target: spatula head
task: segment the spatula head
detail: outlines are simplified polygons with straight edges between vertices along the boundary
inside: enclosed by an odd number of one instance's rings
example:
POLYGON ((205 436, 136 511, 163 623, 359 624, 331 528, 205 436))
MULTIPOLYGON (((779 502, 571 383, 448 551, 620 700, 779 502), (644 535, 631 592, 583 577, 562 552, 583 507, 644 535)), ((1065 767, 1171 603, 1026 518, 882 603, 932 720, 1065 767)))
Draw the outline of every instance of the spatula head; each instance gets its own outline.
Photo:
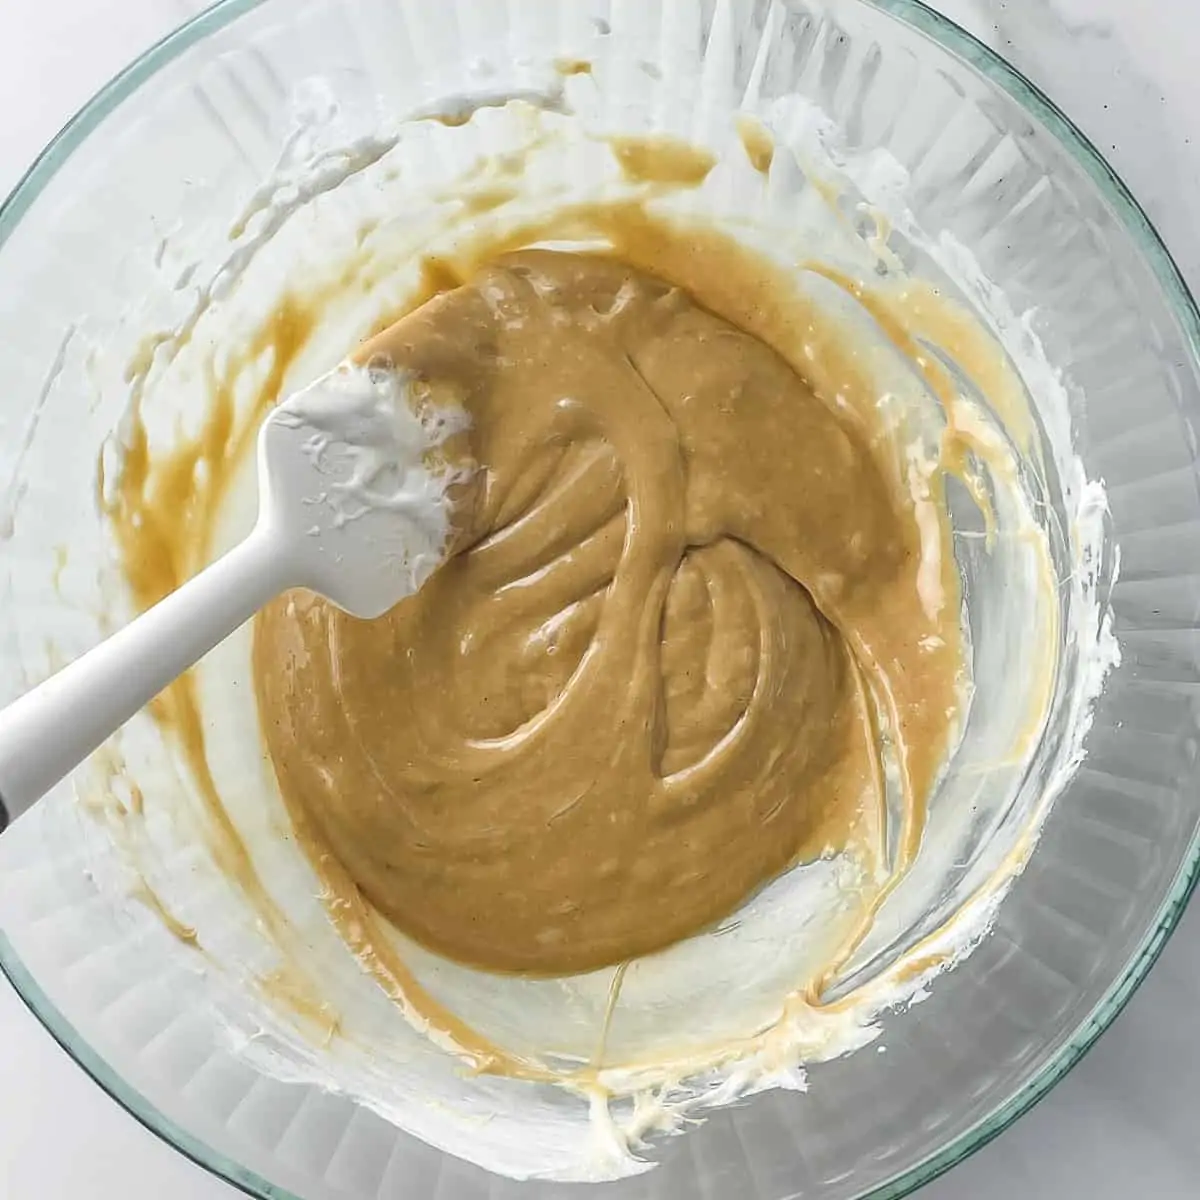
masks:
POLYGON ((258 445, 260 520, 287 558, 297 585, 311 588, 354 616, 377 618, 419 587, 443 559, 454 535, 455 494, 468 482, 472 469, 464 460, 448 461, 442 449, 469 424, 464 411, 423 402, 412 376, 390 366, 344 364, 282 402, 262 424, 258 445))

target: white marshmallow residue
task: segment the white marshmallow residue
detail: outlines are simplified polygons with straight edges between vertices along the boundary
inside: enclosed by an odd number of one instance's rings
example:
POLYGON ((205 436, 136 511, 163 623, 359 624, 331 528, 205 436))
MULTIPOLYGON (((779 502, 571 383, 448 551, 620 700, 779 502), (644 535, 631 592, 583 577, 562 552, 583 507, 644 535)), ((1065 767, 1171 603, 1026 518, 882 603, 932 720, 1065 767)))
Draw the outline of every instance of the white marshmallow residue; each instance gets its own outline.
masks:
MULTIPOLYGON (((448 488, 469 478, 467 465, 431 462, 430 453, 470 425, 465 411, 431 403, 417 393, 410 373, 387 366, 343 363, 284 400, 271 416, 264 453, 271 459, 276 483, 283 473, 286 491, 308 534, 335 552, 338 567, 371 572, 400 566, 414 592, 441 562, 450 538, 452 509, 448 488)), ((387 589, 387 577, 380 576, 380 588, 387 589)))
POLYGON ((566 113, 570 111, 566 104, 564 83, 560 77, 541 87, 489 88, 447 96, 413 110, 409 115, 408 120, 433 120, 450 125, 463 125, 479 110, 489 108, 502 108, 513 102, 521 102, 543 111, 566 113))

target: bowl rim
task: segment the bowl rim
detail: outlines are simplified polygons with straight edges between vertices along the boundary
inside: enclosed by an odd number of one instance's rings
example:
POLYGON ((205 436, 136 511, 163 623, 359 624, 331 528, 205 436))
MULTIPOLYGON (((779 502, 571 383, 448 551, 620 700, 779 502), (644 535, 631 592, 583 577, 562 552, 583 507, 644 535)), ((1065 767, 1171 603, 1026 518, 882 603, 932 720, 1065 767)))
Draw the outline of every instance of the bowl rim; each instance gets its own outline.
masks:
MULTIPOLYGON (((1141 205, 1088 137, 1042 90, 987 45, 921 0, 858 0, 906 23, 970 65, 1004 91, 1055 136, 1098 189, 1131 236, 1164 293, 1195 360, 1200 362, 1200 311, 1172 255, 1141 205)), ((898 1200, 941 1175, 998 1136, 1043 1098, 1082 1058, 1121 1013, 1161 953, 1200 881, 1200 834, 1197 830, 1159 912, 1122 972, 1056 1053, 1003 1104, 937 1151, 890 1180, 858 1195, 858 1200, 898 1200)), ((161 38, 105 84, 73 115, 33 161, 0 206, 0 248, 61 167, 110 113, 150 78, 192 46, 260 6, 266 0, 218 0, 161 38)), ((171 1120, 124 1079, 83 1038, 35 980, 0 929, 0 970, 51 1036, 100 1087, 141 1124, 204 1169, 259 1200, 303 1200, 219 1152, 171 1120)))

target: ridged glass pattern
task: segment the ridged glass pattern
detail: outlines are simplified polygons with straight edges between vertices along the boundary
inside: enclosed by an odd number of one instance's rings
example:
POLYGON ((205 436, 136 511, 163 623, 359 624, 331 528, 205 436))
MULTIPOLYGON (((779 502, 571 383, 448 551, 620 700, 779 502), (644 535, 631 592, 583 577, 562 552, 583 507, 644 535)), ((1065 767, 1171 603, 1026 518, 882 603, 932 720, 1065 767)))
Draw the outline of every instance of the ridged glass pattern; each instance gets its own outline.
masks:
MULTIPOLYGON (((886 1020, 882 1046, 811 1070, 809 1094, 767 1092, 655 1147, 656 1171, 605 1189, 611 1200, 898 1197, 993 1135, 1059 1077, 1115 1014, 1152 961, 1194 882, 1197 850, 1200 689, 1200 499, 1195 421, 1200 413, 1195 308, 1151 228, 1096 154, 1032 88, 960 31, 908 0, 439 0, 226 0, 159 45, 92 102, 35 166, 0 213, 0 486, 15 475, 29 427, 96 419, 61 402, 41 403, 46 373, 76 312, 113 304, 149 285, 144 261, 161 233, 214 210, 231 212, 273 165, 296 81, 322 74, 352 108, 394 112, 450 90, 472 59, 496 52, 542 59, 586 47, 602 69, 605 29, 636 45, 658 88, 694 88, 697 106, 762 111, 778 96, 799 91, 836 119, 852 149, 886 148, 910 172, 913 213, 927 232, 949 231, 971 249, 1017 310, 1035 309, 1034 328, 1071 387, 1075 435, 1091 477, 1105 480, 1122 571, 1111 598, 1123 657, 1098 706, 1085 763, 1053 809, 1035 856, 1004 905, 993 933, 912 1012, 886 1020)), ((262 1076, 220 1038, 203 983, 203 962, 164 975, 154 941, 168 936, 152 914, 113 910, 78 852, 69 802, 39 807, 0 840, 0 960, 42 1020, 104 1087, 186 1153, 257 1196, 333 1200, 534 1200, 579 1190, 501 1180, 428 1147, 343 1097, 262 1076)), ((9 606, 19 611, 23 563, 0 550, 0 586, 9 606)), ((13 658, 14 623, 0 621, 0 661, 13 658)), ((653 87, 642 120, 654 124, 653 87)), ((4 677, 7 695, 24 681, 4 677)))

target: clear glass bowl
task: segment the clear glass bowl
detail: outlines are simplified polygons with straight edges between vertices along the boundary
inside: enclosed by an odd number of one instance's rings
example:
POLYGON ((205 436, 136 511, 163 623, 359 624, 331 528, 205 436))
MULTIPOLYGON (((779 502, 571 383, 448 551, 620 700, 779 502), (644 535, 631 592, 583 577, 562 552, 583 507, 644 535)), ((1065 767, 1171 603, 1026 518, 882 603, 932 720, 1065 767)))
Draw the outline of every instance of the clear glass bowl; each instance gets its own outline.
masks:
MULTIPOLYGON (((656 1148, 657 1170, 609 1187, 611 1197, 895 1197, 911 1191, 995 1136, 1063 1076, 1114 1018, 1150 968, 1186 903, 1200 868, 1200 802, 1194 771, 1200 747, 1200 492, 1196 469, 1200 383, 1197 308, 1143 212, 1097 152, 1040 93, 988 50, 914 0, 670 0, 644 53, 659 75, 702 62, 711 37, 734 50, 721 59, 736 104, 752 79, 760 101, 797 89, 836 119, 853 149, 885 148, 911 172, 913 213, 926 231, 954 233, 1032 324, 1072 391, 1075 440, 1091 476, 1105 479, 1122 570, 1111 599, 1123 657, 1100 701, 1085 763, 1053 808, 1036 853, 1001 909, 994 933, 915 1010, 884 1022, 887 1054, 863 1053, 812 1069, 810 1095, 772 1092, 713 1115, 701 1128, 656 1148)), ((0 689, 6 697, 52 665, 18 651, 15 630, 57 604, 25 586, 57 552, 36 534, 39 511, 52 506, 55 478, 34 472, 27 495, 10 486, 48 446, 56 471, 87 470, 116 413, 88 407, 61 379, 87 376, 64 335, 79 315, 138 294, 163 233, 233 211, 271 166, 294 83, 320 72, 366 112, 399 110, 448 89, 443 70, 503 41, 512 57, 572 49, 579 30, 618 27, 646 11, 639 0, 516 0, 490 5, 486 30, 468 0, 431 8, 420 0, 224 0, 154 47, 101 92, 49 146, 0 211, 0 506, 8 546, 0 555, 5 604, 0 689)), ((227 1047, 189 977, 162 973, 158 956, 142 952, 146 931, 104 910, 86 862, 39 838, 35 822, 0 843, 0 965, 53 1035, 130 1112, 199 1163, 258 1197, 521 1197, 559 1194, 556 1185, 515 1185, 434 1150, 344 1097, 263 1076, 227 1047)), ((63 603, 53 614, 60 648, 81 649, 96 631, 63 603)))

